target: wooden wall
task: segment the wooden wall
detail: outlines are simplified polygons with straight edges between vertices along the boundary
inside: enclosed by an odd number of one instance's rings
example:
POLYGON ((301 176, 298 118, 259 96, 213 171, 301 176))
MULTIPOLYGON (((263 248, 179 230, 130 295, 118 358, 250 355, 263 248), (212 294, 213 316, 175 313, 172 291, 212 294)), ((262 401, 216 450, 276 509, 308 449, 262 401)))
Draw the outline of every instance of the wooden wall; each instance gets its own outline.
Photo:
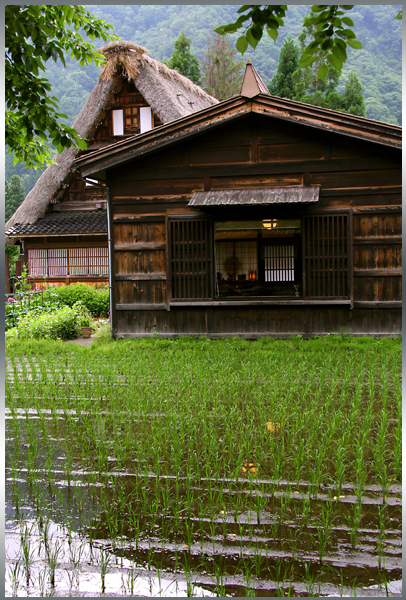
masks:
POLYGON ((109 171, 107 183, 110 191, 110 216, 114 233, 113 327, 117 336, 137 336, 156 332, 164 334, 245 335, 249 337, 260 335, 318 334, 345 331, 356 333, 395 334, 401 331, 401 168, 399 150, 259 115, 248 115, 235 122, 196 136, 145 159, 139 159, 109 171), (170 298, 168 251, 168 219, 184 215, 213 214, 215 218, 240 219, 271 218, 287 212, 292 217, 315 214, 347 214, 351 227, 351 298, 347 301, 300 300, 264 301, 174 303, 170 298), (287 185, 320 185, 320 198, 316 206, 290 205, 284 208, 272 206, 261 209, 230 207, 208 211, 186 206, 194 191, 279 186, 287 185))

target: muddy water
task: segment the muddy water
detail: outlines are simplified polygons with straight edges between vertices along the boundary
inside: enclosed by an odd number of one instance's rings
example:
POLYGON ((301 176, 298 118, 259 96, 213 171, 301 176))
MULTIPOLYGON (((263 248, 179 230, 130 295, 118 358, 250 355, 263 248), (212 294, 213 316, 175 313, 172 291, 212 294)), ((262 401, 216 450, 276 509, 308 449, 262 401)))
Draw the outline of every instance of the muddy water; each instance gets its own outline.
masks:
POLYGON ((356 531, 351 524, 358 502, 356 492, 350 485, 344 486, 338 498, 328 486, 316 491, 308 482, 272 481, 249 476, 215 481, 206 478, 195 481, 181 477, 159 477, 146 465, 135 464, 132 469, 116 469, 113 457, 109 457, 107 471, 91 470, 76 455, 74 465, 67 456, 63 428, 66 413, 60 412, 61 430, 53 439, 53 456, 47 459, 36 410, 6 413, 6 595, 27 596, 184 596, 305 596, 314 595, 337 596, 401 596, 401 486, 391 486, 384 503, 380 486, 366 486, 361 499, 356 531), (165 506, 153 495, 158 485, 172 498, 179 498, 179 513, 175 501, 165 506), (135 498, 143 494, 146 498, 142 511, 135 498), (328 522, 328 507, 333 507, 333 518, 328 522), (35 464, 30 460, 35 445, 35 464), (209 486, 212 497, 205 494, 209 486))

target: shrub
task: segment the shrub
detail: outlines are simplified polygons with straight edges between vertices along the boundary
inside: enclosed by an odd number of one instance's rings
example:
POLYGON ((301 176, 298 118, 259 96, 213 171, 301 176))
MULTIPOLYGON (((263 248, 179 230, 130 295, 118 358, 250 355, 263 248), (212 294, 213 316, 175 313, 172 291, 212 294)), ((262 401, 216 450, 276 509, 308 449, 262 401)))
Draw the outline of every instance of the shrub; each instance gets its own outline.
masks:
POLYGON ((101 320, 93 322, 93 329, 95 332, 93 335, 93 339, 95 344, 101 344, 108 343, 112 341, 110 333, 110 324, 109 320, 101 320))
POLYGON ((47 288, 45 294, 55 294, 63 304, 72 308, 74 304, 80 301, 87 307, 93 317, 107 317, 109 309, 109 290, 105 288, 97 288, 93 286, 82 283, 70 284, 72 285, 47 288))
POLYGON ((53 292, 45 293, 38 289, 21 291, 6 299, 5 310, 5 328, 6 330, 16 326, 17 322, 25 316, 33 317, 45 313, 56 311, 64 306, 58 298, 53 292))
POLYGON ((18 337, 24 339, 32 338, 35 339, 58 339, 67 340, 77 338, 80 334, 80 328, 77 321, 77 315, 73 309, 66 307, 51 313, 46 313, 33 318, 29 317, 20 318, 18 322, 17 327, 10 331, 6 332, 6 337, 18 337))
POLYGON ((83 301, 78 301, 73 305, 72 310, 75 312, 78 325, 81 327, 89 327, 91 322, 92 316, 89 310, 83 301))

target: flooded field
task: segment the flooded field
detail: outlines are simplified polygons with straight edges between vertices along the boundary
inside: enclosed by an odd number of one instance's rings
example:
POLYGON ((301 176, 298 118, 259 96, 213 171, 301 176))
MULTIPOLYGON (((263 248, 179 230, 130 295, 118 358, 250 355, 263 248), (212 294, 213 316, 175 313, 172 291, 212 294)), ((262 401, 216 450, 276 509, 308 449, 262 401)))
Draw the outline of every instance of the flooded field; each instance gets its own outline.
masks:
POLYGON ((8 349, 6 396, 6 596, 13 596, 307 596, 401 596, 401 345, 387 341, 322 345, 311 341, 256 343, 195 341, 159 343, 151 340, 147 343, 120 343, 98 348, 74 348, 69 344, 14 346, 8 349))

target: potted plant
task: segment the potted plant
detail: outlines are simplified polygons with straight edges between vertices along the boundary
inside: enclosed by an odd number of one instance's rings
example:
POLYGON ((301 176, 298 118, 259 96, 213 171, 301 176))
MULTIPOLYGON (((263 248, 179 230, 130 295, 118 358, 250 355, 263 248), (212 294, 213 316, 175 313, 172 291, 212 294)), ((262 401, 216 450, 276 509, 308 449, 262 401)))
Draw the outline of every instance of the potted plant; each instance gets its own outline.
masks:
POLYGON ((92 315, 86 306, 83 301, 78 301, 72 307, 76 314, 76 318, 78 325, 82 331, 82 336, 85 338, 90 338, 92 333, 92 328, 90 325, 92 319, 92 315))

